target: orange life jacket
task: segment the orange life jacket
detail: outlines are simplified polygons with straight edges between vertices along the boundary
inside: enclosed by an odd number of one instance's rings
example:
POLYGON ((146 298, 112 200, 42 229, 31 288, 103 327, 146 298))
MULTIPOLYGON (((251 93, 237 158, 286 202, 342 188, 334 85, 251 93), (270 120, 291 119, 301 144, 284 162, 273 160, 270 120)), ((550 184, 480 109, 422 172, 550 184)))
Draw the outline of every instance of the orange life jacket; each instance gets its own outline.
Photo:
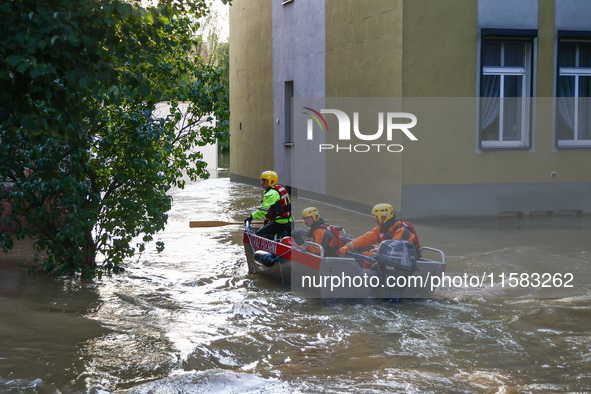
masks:
POLYGON ((380 231, 379 237, 378 238, 379 242, 390 239, 397 239, 406 240, 412 242, 415 246, 418 253, 420 249, 420 245, 418 235, 412 224, 403 220, 399 220, 385 232, 380 231))
MULTIPOLYGON (((342 240, 340 236, 340 232, 332 226, 328 226, 323 224, 314 224, 309 231, 309 237, 316 243, 322 245, 327 256, 338 256, 338 251, 342 246, 342 240)), ((308 250, 313 253, 319 253, 318 248, 309 245, 308 250)))

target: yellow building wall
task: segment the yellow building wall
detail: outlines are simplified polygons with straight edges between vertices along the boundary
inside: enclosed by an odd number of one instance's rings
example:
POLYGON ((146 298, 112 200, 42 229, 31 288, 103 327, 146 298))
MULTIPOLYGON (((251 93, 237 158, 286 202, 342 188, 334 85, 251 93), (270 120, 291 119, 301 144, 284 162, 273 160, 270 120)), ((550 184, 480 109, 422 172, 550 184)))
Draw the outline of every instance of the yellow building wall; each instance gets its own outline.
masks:
MULTIPOLYGON (((537 78, 536 82, 537 90, 537 97, 554 97, 554 90, 552 82, 555 75, 554 63, 555 51, 555 39, 554 35, 555 27, 554 23, 555 17, 555 5, 554 0, 538 0, 539 9, 538 22, 538 55, 537 70, 537 78)), ((543 115, 537 119, 542 120, 542 124, 551 124, 552 120, 547 117, 547 115, 552 115, 552 111, 543 115)), ((543 148, 551 147, 552 142, 550 137, 541 141, 548 144, 543 148)))
MULTIPOLYGON (((402 0, 326 0, 326 97, 400 97, 402 93, 402 0)), ((400 209, 401 159, 400 155, 374 155, 370 153, 331 152, 327 153, 327 178, 326 189, 328 195, 371 206, 377 202, 388 201, 397 209, 400 209)), ((338 145, 336 133, 327 133, 327 143, 338 145)), ((333 117, 327 117, 328 122, 333 117)))
POLYGON ((263 170, 272 169, 274 164, 273 153, 273 82, 271 1, 267 0, 233 0, 229 11, 230 29, 230 134, 230 172, 235 175, 256 179, 263 170))
MULTIPOLYGON (((461 0, 325 0, 326 78, 326 97, 403 97, 406 111, 417 115, 418 123, 412 131, 420 141, 412 142, 401 134, 390 143, 404 145, 403 153, 378 154, 328 151, 326 158, 326 196, 370 206, 378 202, 390 202, 396 210, 404 212, 403 205, 425 191, 433 195, 435 206, 438 198, 455 200, 460 189, 470 194, 480 191, 492 199, 502 199, 504 203, 495 203, 494 209, 502 210, 504 206, 513 207, 528 199, 533 190, 543 190, 551 200, 568 183, 576 195, 591 179, 591 155, 588 150, 557 150, 554 146, 555 96, 556 56, 554 19, 554 0, 539 0, 539 23, 534 62, 535 78, 532 149, 480 151, 478 147, 477 86, 479 80, 478 1, 461 0), (558 174, 554 179, 549 176, 554 171, 558 174)), ((230 39, 231 173, 253 179, 263 170, 273 167, 273 119, 272 18, 271 2, 267 0, 234 0, 230 12, 230 39)), ((415 213, 431 203, 418 198, 411 211, 415 213)), ((335 133, 327 132, 326 137, 329 144, 342 144, 335 133)), ((462 203, 448 204, 449 213, 463 212, 462 203)), ((326 116, 329 130, 337 129, 335 116, 326 116)), ((471 201, 475 211, 481 206, 471 201)), ((339 108, 350 113, 355 109, 339 108)))
POLYGON ((554 144, 552 129, 556 116, 555 105, 552 98, 555 94, 555 88, 551 82, 556 73, 553 60, 556 55, 554 41, 555 0, 538 0, 540 9, 539 16, 539 45, 538 50, 539 54, 537 82, 538 89, 537 96, 544 99, 538 99, 537 123, 543 132, 538 134, 536 151, 540 153, 539 164, 545 170, 537 177, 542 179, 538 181, 553 182, 591 182, 591 153, 588 149, 576 151, 563 149, 558 151, 551 151, 554 144), (549 175, 550 171, 556 171, 557 175, 556 179, 550 179, 549 175))
POLYGON ((477 1, 455 0, 405 0, 403 10, 403 46, 404 50, 403 61, 403 97, 475 97, 476 71, 477 17, 477 1))
POLYGON ((326 97, 398 97, 402 95, 402 8, 403 0, 326 0, 326 97))
POLYGON ((403 91, 409 110, 417 116, 419 124, 412 130, 420 141, 404 143, 403 164, 403 185, 429 185, 561 182, 590 181, 591 155, 587 152, 562 151, 556 152, 553 148, 554 103, 551 98, 554 94, 553 78, 555 74, 554 0, 539 0, 539 22, 537 46, 537 58, 534 58, 536 99, 531 102, 534 112, 532 150, 502 150, 477 152, 477 114, 475 97, 478 72, 477 2, 460 0, 405 0, 404 5, 404 18, 403 91), (558 172, 558 178, 549 178, 552 171, 558 172))
POLYGON ((481 181, 482 170, 466 164, 475 160, 475 117, 474 96, 476 92, 477 28, 477 1, 451 0, 405 0, 404 5, 404 19, 403 92, 408 111, 416 115, 418 120, 417 126, 412 130, 419 141, 405 140, 403 156, 403 181, 404 185, 415 184, 465 183, 467 175, 473 181, 481 181))

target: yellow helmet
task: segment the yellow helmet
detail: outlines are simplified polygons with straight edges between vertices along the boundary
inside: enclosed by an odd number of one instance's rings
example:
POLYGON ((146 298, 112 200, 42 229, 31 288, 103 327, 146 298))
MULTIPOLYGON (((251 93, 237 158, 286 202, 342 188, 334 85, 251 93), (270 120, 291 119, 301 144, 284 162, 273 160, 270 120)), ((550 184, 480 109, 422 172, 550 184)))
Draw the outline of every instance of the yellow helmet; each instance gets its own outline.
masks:
POLYGON ((314 222, 317 222, 319 219, 320 218, 318 209, 315 207, 307 207, 309 208, 305 208, 302 212, 302 218, 312 217, 314 222))
POLYGON ((278 180, 278 176, 276 172, 272 171, 265 171, 261 174, 260 179, 267 179, 269 182, 269 186, 273 186, 277 184, 278 180))
POLYGON ((394 211, 391 205, 386 203, 381 203, 374 206, 371 212, 378 220, 379 224, 383 224, 390 219, 394 217, 394 211))

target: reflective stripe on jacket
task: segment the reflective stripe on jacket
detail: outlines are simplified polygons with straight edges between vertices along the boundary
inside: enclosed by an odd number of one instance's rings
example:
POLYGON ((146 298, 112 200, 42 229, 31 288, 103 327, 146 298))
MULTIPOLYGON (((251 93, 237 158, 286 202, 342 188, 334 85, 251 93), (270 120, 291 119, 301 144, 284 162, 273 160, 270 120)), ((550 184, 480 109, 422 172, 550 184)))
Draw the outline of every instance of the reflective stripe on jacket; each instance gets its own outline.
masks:
POLYGON ((291 214, 291 205, 289 195, 284 187, 280 185, 275 185, 275 186, 268 188, 263 196, 260 207, 258 209, 252 216, 253 219, 258 220, 265 218, 271 221, 274 221, 278 223, 284 224, 292 221, 291 214))

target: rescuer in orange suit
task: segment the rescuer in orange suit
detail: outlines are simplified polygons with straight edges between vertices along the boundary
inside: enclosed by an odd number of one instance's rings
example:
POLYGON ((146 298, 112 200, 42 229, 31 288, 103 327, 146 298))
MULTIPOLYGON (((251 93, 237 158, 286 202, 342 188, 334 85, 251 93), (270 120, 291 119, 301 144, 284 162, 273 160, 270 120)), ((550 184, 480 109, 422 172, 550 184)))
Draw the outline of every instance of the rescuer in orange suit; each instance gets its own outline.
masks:
MULTIPOLYGON (((302 212, 302 217, 307 227, 309 227, 308 238, 311 241, 322 246, 324 250, 325 256, 335 257, 338 256, 339 247, 343 245, 340 236, 339 231, 333 227, 325 225, 324 219, 320 217, 318 209, 315 207, 307 207, 302 212)), ((320 254, 320 248, 308 244, 307 249, 308 252, 315 254, 320 254)))
MULTIPOLYGON (((371 212, 375 219, 377 226, 363 235, 351 241, 339 249, 339 254, 344 255, 349 252, 377 244, 385 240, 394 239, 406 240, 412 242, 415 246, 418 255, 420 250, 420 246, 417 234, 413 227, 410 223, 403 220, 396 220, 393 208, 390 204, 382 203, 374 206, 371 212)), ((374 247, 371 251, 362 253, 372 257, 378 249, 374 247)))

